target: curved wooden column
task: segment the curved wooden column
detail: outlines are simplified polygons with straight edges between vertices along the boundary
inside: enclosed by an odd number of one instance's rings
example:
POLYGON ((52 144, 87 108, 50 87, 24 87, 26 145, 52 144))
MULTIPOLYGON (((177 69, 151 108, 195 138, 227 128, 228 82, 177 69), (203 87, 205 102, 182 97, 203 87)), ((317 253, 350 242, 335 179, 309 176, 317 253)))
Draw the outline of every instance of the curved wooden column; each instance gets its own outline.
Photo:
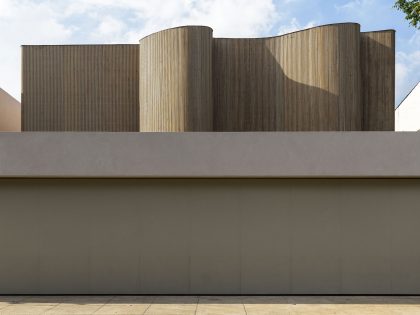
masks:
POLYGON ((212 79, 212 29, 208 27, 196 26, 187 26, 162 31, 148 36, 140 40, 140 86, 139 95, 140 117, 140 131, 178 132, 183 131, 213 131, 212 79))
POLYGON ((346 23, 323 26, 275 37, 262 39, 214 39, 213 52, 213 87, 215 131, 258 131, 263 130, 298 131, 362 130, 362 115, 360 81, 360 25, 353 23, 346 23))
POLYGON ((363 130, 370 131, 394 131, 395 83, 395 31, 391 30, 373 32, 361 33, 361 71, 363 95, 362 100, 364 111, 363 130))

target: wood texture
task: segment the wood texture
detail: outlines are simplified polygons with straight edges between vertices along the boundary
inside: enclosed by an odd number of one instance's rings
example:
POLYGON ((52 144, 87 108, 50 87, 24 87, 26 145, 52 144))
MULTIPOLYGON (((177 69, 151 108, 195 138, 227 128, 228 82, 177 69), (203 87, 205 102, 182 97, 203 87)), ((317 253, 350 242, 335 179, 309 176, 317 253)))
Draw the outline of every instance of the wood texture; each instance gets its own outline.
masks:
POLYGON ((195 26, 170 29, 150 35, 140 41, 140 131, 166 131, 170 132, 189 131, 213 131, 212 88, 211 84, 212 76, 212 28, 195 26))
POLYGON ((391 31, 360 33, 360 25, 355 23, 342 23, 322 26, 270 38, 236 39, 212 38, 212 28, 201 26, 188 26, 169 29, 152 34, 142 39, 139 45, 23 46, 23 131, 133 131, 170 132, 195 131, 339 131, 394 130, 395 48, 395 32, 391 31))
POLYGON ((359 25, 350 23, 324 26, 266 39, 214 39, 213 62, 214 67, 213 86, 215 131, 306 131, 339 130, 361 130, 361 121, 359 51, 359 25))
POLYGON ((214 39, 213 50, 213 68, 214 127, 216 131, 257 131, 280 130, 283 125, 284 112, 283 107, 284 103, 282 83, 284 79, 280 68, 274 57, 267 46, 269 40, 265 39, 214 39))
POLYGON ((394 130, 394 126, 395 80, 395 31, 389 30, 387 31, 369 32, 361 34, 361 72, 363 92, 362 95, 362 100, 364 111, 363 130, 370 131, 390 131, 394 130))
POLYGON ((71 46, 23 46, 22 66, 23 72, 22 89, 23 119, 23 131, 138 131, 138 45, 73 45, 71 46))

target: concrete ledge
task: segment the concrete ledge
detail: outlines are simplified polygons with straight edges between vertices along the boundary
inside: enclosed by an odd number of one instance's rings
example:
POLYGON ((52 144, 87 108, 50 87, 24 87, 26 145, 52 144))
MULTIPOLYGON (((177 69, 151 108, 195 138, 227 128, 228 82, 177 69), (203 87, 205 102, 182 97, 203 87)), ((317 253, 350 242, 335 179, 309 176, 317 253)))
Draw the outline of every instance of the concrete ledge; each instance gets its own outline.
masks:
POLYGON ((79 177, 152 178, 247 177, 299 178, 336 177, 346 178, 361 177, 420 177, 420 133, 372 132, 258 132, 224 133, 207 132, 193 133, 94 133, 27 132, 29 133, 0 133, 0 177, 79 177))

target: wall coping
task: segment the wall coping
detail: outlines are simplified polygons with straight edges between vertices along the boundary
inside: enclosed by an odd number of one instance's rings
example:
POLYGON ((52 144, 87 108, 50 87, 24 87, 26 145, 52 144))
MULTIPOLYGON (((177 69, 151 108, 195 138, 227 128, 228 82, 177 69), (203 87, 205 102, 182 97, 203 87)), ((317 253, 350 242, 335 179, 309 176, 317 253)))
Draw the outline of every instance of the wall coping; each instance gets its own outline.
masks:
POLYGON ((145 133, 108 132, 104 133, 90 132, 26 132, 22 133, 4 132, 0 134, 0 177, 43 178, 41 177, 75 178, 330 178, 369 178, 392 177, 399 178, 420 177, 420 134, 413 132, 238 132, 145 133))

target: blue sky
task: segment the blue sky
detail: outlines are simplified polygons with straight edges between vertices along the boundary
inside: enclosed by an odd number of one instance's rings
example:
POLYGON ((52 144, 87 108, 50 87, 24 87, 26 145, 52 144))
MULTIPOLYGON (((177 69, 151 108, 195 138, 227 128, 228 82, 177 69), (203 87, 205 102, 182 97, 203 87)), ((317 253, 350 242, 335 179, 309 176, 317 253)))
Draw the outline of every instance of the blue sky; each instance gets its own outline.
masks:
POLYGON ((244 37, 271 36, 313 26, 338 22, 360 22, 363 31, 393 29, 397 31, 396 52, 396 104, 400 101, 420 79, 420 31, 410 27, 402 14, 394 9, 392 0, 270 0, 74 0, 70 1, 58 0, 0 0, 0 86, 18 99, 20 98, 20 45, 25 44, 115 43, 136 43, 142 37, 152 32, 169 27, 190 24, 212 26, 215 37, 244 37))

